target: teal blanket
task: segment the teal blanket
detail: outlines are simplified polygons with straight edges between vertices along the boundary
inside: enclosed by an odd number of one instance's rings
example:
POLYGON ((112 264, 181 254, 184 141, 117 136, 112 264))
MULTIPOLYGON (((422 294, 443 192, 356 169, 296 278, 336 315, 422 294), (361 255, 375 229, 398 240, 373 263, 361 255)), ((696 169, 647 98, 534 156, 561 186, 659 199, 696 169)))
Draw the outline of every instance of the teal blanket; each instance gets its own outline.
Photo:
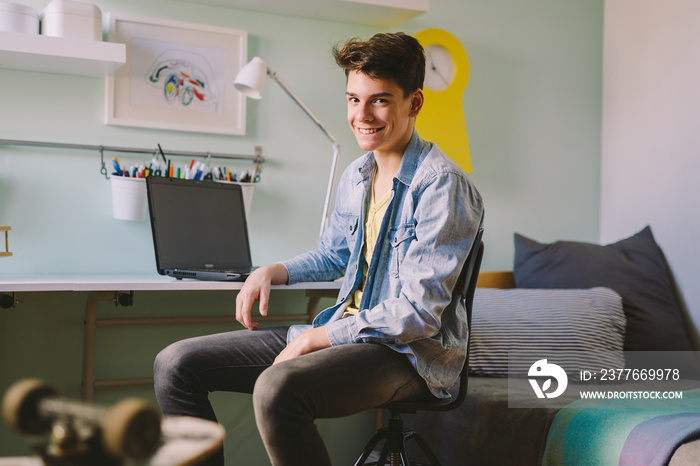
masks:
POLYGON ((686 439, 697 437, 700 433, 700 389, 683 392, 683 399, 654 400, 642 399, 578 400, 561 409, 557 414, 549 431, 543 461, 544 466, 564 465, 569 466, 629 464, 665 465, 675 449, 686 439))

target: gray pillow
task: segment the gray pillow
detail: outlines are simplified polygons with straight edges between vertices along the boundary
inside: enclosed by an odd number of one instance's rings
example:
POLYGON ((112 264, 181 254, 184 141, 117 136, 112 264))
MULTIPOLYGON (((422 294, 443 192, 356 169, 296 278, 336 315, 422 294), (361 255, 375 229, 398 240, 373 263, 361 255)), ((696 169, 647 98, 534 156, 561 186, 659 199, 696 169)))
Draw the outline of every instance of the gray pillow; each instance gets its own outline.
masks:
POLYGON ((620 369, 625 365, 623 350, 625 323, 621 297, 615 292, 607 288, 600 287, 586 290, 497 289, 479 288, 475 292, 472 320, 472 334, 470 338, 470 372, 476 375, 506 377, 527 377, 530 366, 542 359, 548 359, 549 363, 555 363, 565 370, 570 380, 579 380, 581 371, 596 371, 601 368, 620 369))
POLYGON ((636 351, 692 351, 690 340, 682 320, 681 312, 673 290, 664 255, 654 239, 651 229, 647 226, 636 235, 605 246, 581 242, 559 241, 549 244, 540 243, 515 233, 514 277, 517 288, 588 288, 601 286, 613 289, 622 296, 623 306, 627 321, 624 349, 636 351))

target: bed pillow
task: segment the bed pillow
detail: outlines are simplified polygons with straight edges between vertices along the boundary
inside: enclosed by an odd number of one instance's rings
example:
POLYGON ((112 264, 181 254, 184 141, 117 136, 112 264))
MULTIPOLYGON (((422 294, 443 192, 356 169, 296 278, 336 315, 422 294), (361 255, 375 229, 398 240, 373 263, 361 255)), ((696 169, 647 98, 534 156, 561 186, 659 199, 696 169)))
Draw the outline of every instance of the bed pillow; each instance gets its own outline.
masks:
POLYGON ((538 360, 547 359, 563 368, 567 373, 570 380, 580 380, 581 371, 624 367, 623 343, 625 328, 625 319, 620 295, 608 288, 599 287, 591 289, 572 289, 552 290, 530 289, 498 289, 478 288, 475 293, 472 317, 472 333, 470 337, 470 372, 475 375, 506 377, 526 377, 530 367, 538 360))
POLYGON ((664 255, 654 239, 651 228, 647 226, 637 234, 612 244, 603 246, 589 243, 566 241, 543 244, 515 233, 514 277, 517 288, 588 288, 601 286, 610 288, 621 294, 627 322, 624 349, 630 351, 692 351, 690 340, 682 320, 681 312, 673 290, 664 255))

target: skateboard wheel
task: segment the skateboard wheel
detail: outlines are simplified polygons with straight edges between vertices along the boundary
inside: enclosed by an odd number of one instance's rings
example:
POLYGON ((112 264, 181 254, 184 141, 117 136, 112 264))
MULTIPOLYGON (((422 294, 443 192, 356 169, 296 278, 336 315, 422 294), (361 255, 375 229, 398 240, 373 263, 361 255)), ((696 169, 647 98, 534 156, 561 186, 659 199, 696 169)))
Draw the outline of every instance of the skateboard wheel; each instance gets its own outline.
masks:
POLYGON ((106 450, 118 458, 143 459, 150 457, 157 449, 160 443, 160 416, 156 410, 143 401, 136 399, 126 399, 111 407, 102 421, 102 442, 106 450))
POLYGON ((4 395, 2 406, 2 414, 5 421, 12 428, 23 434, 38 435, 48 432, 51 427, 51 420, 40 413, 40 403, 44 399, 57 397, 58 393, 53 387, 38 379, 24 379, 11 386, 4 395))

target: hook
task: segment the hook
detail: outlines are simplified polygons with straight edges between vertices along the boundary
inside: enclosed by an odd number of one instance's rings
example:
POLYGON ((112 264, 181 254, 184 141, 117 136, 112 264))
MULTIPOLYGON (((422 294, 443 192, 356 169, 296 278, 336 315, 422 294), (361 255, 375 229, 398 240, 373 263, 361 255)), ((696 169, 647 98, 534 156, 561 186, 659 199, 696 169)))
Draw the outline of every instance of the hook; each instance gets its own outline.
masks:
POLYGON ((255 146, 254 149, 255 160, 254 161, 254 173, 252 178, 252 182, 259 182, 261 177, 262 165, 264 161, 264 157, 262 155, 262 146, 255 146))
POLYGON ((101 160, 101 166, 100 173, 104 175, 105 179, 109 180, 110 178, 108 175, 108 171, 105 164, 104 157, 104 147, 100 144, 99 148, 101 160))

